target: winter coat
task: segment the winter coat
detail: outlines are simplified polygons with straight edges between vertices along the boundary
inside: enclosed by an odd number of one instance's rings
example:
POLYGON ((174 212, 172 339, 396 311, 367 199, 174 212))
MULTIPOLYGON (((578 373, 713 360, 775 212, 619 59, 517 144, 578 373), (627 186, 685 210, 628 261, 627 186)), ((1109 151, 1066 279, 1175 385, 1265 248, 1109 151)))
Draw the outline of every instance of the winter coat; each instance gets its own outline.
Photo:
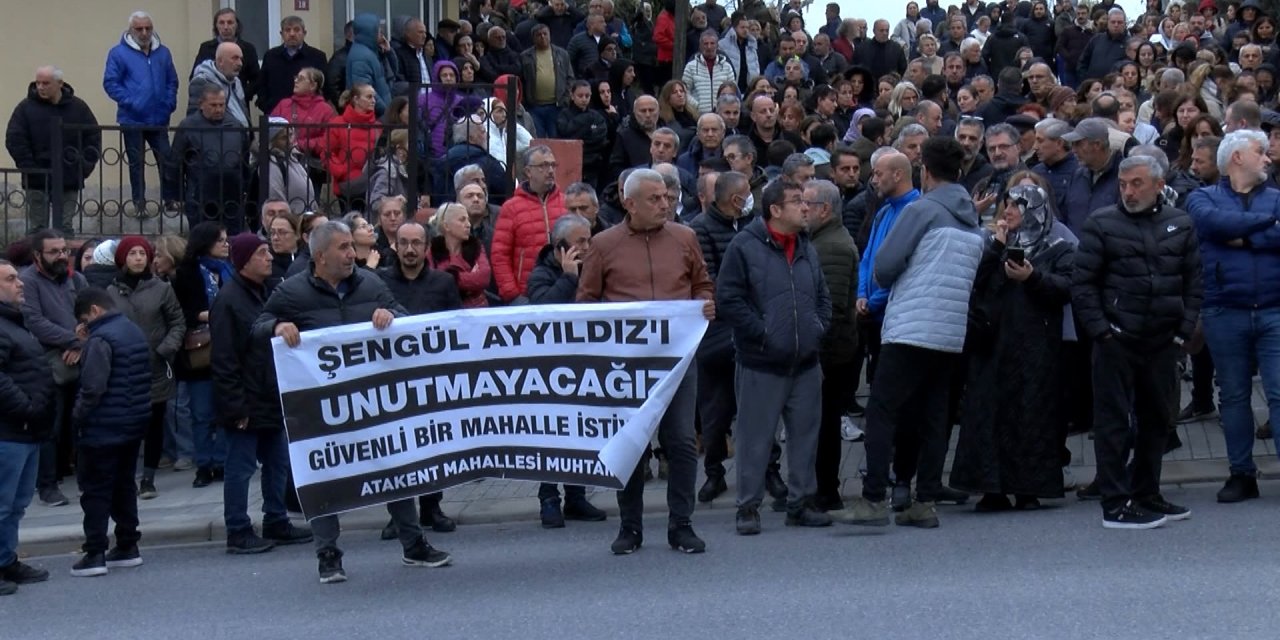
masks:
POLYGON ((855 53, 855 64, 865 67, 871 71, 874 77, 878 78, 891 72, 901 74, 905 72, 907 65, 906 55, 901 46, 889 40, 883 43, 868 38, 855 53))
MULTIPOLYGON (((251 98, 256 95, 258 109, 265 113, 273 112, 281 102, 293 96, 293 80, 301 70, 311 67, 324 72, 328 65, 328 59, 325 53, 319 49, 304 43, 296 53, 291 57, 286 47, 282 45, 269 49, 263 57, 260 82, 250 94, 251 98)), ((326 86, 316 87, 317 96, 323 95, 326 86)), ((332 82, 336 79, 326 77, 325 84, 332 82)), ((248 81, 248 77, 242 69, 241 77, 248 81)))
POLYGON ((391 265, 377 272, 396 300, 412 315, 454 310, 462 308, 462 303, 456 282, 448 273, 425 265, 417 278, 410 281, 404 274, 399 261, 394 261, 391 265))
MULTIPOLYGON (((743 59, 743 45, 737 39, 736 32, 729 30, 718 44, 719 50, 729 62, 733 69, 735 83, 741 73, 741 67, 743 59)), ((748 35, 745 45, 745 56, 747 69, 746 76, 746 82, 762 73, 759 62, 758 43, 753 36, 748 35)))
POLYGON ((1030 42, 1026 36, 1011 25, 1003 25, 996 29, 986 41, 982 48, 981 57, 989 70, 1002 70, 1006 67, 1015 65, 1017 58, 1017 51, 1023 47, 1030 46, 1030 42))
POLYGON ((1032 49, 1034 57, 1038 57, 1052 64, 1055 56, 1057 37, 1053 22, 1047 17, 1039 22, 1033 18, 1019 20, 1017 26, 1018 31, 1025 36, 1027 43, 1032 49))
POLYGON ((980 108, 977 114, 988 126, 1004 122, 1009 117, 1016 114, 1018 109, 1027 104, 1027 99, 1019 95, 997 94, 988 102, 980 108))
POLYGON ((484 174, 490 201, 496 203, 501 202, 514 190, 509 175, 501 163, 493 158, 489 150, 468 144, 454 144, 444 156, 448 181, 446 191, 452 196, 452 178, 459 169, 472 164, 479 165, 484 174))
POLYGON ((407 193, 406 188, 408 178, 405 166, 395 155, 391 154, 374 163, 370 168, 369 188, 366 199, 370 211, 378 211, 382 199, 386 197, 403 196, 407 193))
POLYGON ((503 75, 520 75, 522 70, 520 54, 509 46, 500 49, 486 48, 485 54, 480 59, 481 66, 476 78, 483 82, 494 82, 503 75))
MULTIPOLYGON (((732 240, 753 221, 754 215, 751 211, 737 217, 726 216, 713 202, 706 210, 691 221, 688 226, 695 232, 708 274, 713 282, 717 279, 724 257, 732 240)), ((723 361, 733 357, 732 344, 732 328, 723 315, 719 315, 710 322, 698 349, 698 358, 716 361, 723 361)))
MULTIPOLYGON (((1074 154, 1068 154, 1065 159, 1052 167, 1043 161, 1032 168, 1033 172, 1044 177, 1051 187, 1049 195, 1051 201, 1057 203, 1062 201, 1079 166, 1078 162, 1074 154)), ((1060 208, 1056 210, 1060 220, 1064 219, 1064 214, 1060 208)))
POLYGON ((573 35, 575 27, 584 20, 584 16, 570 3, 569 7, 563 14, 556 14, 551 7, 545 7, 537 13, 536 18, 538 22, 547 26, 550 32, 550 38, 553 45, 563 48, 567 46, 573 35))
MULTIPOLYGON (((877 253, 884 244, 894 226, 907 206, 919 199, 921 195, 919 191, 914 189, 898 197, 886 199, 872 221, 870 233, 864 250, 861 254, 856 298, 867 299, 871 318, 882 318, 889 299, 889 287, 882 285, 872 277, 877 253)), ((863 194, 869 197, 873 190, 866 190, 863 194)))
POLYGON ((851 362, 856 358, 857 346, 857 318, 855 306, 858 280, 859 255, 853 239, 838 218, 832 217, 828 222, 811 232, 811 242, 817 253, 828 289, 832 310, 831 322, 822 344, 822 361, 827 364, 843 364, 851 362))
POLYGON ((359 84, 368 84, 373 87, 376 97, 376 114, 381 115, 385 110, 391 98, 390 83, 381 56, 377 40, 379 20, 375 14, 363 13, 356 16, 353 22, 353 41, 347 56, 345 86, 349 88, 359 84))
MULTIPOLYGON (((658 46, 655 39, 655 26, 653 22, 645 19, 643 15, 637 15, 631 26, 633 38, 633 45, 631 57, 638 66, 653 66, 657 65, 658 46)), ((674 38, 674 23, 671 28, 674 38)))
POLYGON ((595 36, 584 31, 573 36, 568 42, 565 48, 573 67, 576 77, 585 78, 591 75, 590 70, 599 58, 599 45, 595 36))
POLYGON ((733 341, 739 366, 780 375, 791 375, 817 365, 822 342, 832 319, 831 301, 817 252, 806 233, 798 234, 791 262, 761 219, 752 222, 729 243, 716 283, 716 305, 733 329, 733 341))
POLYGON ((295 95, 285 98, 277 103, 269 115, 283 118, 293 125, 296 137, 296 146, 310 157, 323 158, 327 147, 327 128, 323 126, 329 124, 337 115, 333 107, 319 93, 301 96, 295 95))
POLYGON ((720 157, 722 154, 722 149, 714 149, 709 152, 704 148, 701 141, 695 136, 689 144, 686 151, 682 153, 677 157, 676 166, 682 171, 694 175, 699 174, 699 165, 705 159, 713 157, 720 157))
POLYGON ((352 46, 352 42, 346 42, 343 47, 336 50, 328 63, 323 94, 326 100, 332 105, 337 105, 341 94, 348 88, 346 72, 349 53, 352 46))
POLYGON ((1098 341, 1108 335, 1130 348, 1142 351, 1155 351, 1166 347, 1177 337, 1189 340, 1195 327, 1203 296, 1200 253, 1191 217, 1183 211, 1158 203, 1150 209, 1132 213, 1117 205, 1098 210, 1083 222, 1073 276, 1072 297, 1074 310, 1082 332, 1098 341))
POLYGON ((114 265, 114 263, 104 264, 93 263, 89 265, 79 273, 83 275, 89 286, 105 289, 109 287, 114 281, 118 273, 118 269, 114 265))
POLYGON ((51 368, 43 346, 27 328, 21 310, 9 304, 0 303, 0 442, 40 443, 48 439, 53 433, 53 404, 54 385, 51 368))
MULTIPOLYGON (((395 38, 391 43, 391 49, 396 58, 400 72, 392 89, 394 95, 407 95, 416 94, 418 85, 432 83, 434 79, 430 72, 433 65, 433 59, 426 54, 425 50, 416 50, 401 40, 395 38), (427 74, 424 76, 418 54, 422 52, 422 61, 426 63, 427 74)), ((441 53, 438 48, 437 54, 441 53)))
POLYGON ((291 212, 298 214, 320 208, 315 190, 306 167, 297 153, 286 154, 274 149, 270 151, 268 172, 269 199, 288 202, 291 212))
POLYGON ((971 290, 983 249, 983 240, 978 229, 978 218, 971 195, 959 184, 945 184, 930 191, 905 209, 874 256, 874 279, 879 286, 890 289, 881 338, 883 344, 901 344, 950 353, 959 353, 963 350, 971 290))
POLYGON ((915 47, 917 32, 916 23, 918 19, 904 18, 895 25, 890 37, 892 41, 898 44, 903 48, 904 52, 909 54, 915 47))
POLYGON ((1104 31, 1093 36, 1085 47, 1078 62, 1078 76, 1081 80, 1092 78, 1100 79, 1114 70, 1116 63, 1126 60, 1125 50, 1128 34, 1124 34, 1119 38, 1112 38, 1110 34, 1104 31))
POLYGON ((560 111, 557 122, 558 138, 582 141, 582 162, 584 169, 600 167, 604 163, 609 141, 609 130, 608 121, 602 113, 592 108, 578 109, 576 105, 570 104, 560 111))
POLYGON ((429 157, 441 157, 447 150, 446 142, 449 129, 457 119, 455 112, 462 102, 462 95, 455 88, 439 83, 440 72, 445 69, 452 69, 456 78, 458 75, 458 67, 448 60, 441 60, 432 67, 432 81, 436 83, 427 93, 418 97, 423 129, 427 140, 429 157))
POLYGON ((707 66, 705 58, 700 54, 693 56, 684 67, 683 81, 689 91, 689 98, 696 103, 700 115, 713 112, 716 106, 716 96, 719 86, 725 82, 736 83, 736 75, 733 67, 728 58, 722 53, 718 53, 711 68, 707 66))
POLYGON ((1091 214, 1100 209, 1116 205, 1119 201, 1118 166, 1124 155, 1115 152, 1108 166, 1096 179, 1091 170, 1082 164, 1078 166, 1065 192, 1054 196, 1058 197, 1057 208, 1059 219, 1064 222, 1073 233, 1079 235, 1085 221, 1091 214))
POLYGON ((507 302, 526 294, 527 281, 537 261, 536 257, 541 248, 551 242, 551 231, 554 223, 566 213, 562 191, 555 187, 542 198, 529 191, 527 185, 521 185, 510 200, 503 204, 495 228, 490 259, 493 273, 500 296, 507 302))
POLYGON ((610 177, 615 178, 627 169, 639 166, 648 166, 652 164, 650 132, 645 131, 632 116, 623 121, 617 132, 609 162, 610 177))
POLYGON ((225 202, 238 200, 247 183, 247 163, 250 142, 247 130, 229 116, 217 122, 209 121, 198 111, 182 120, 175 134, 168 160, 172 172, 186 188, 185 201, 187 212, 203 212, 206 205, 217 205, 219 209, 225 202))
MULTIPOLYGON (((555 87, 555 106, 566 106, 569 85, 575 78, 574 70, 567 52, 562 48, 552 45, 551 50, 555 87)), ((523 85, 525 106, 530 109, 538 105, 534 98, 537 75, 536 50, 532 47, 521 54, 521 77, 523 85)))
POLYGON ((346 181, 354 179, 362 175, 374 150, 380 130, 376 116, 373 112, 360 112, 348 104, 343 113, 333 119, 332 124, 345 126, 335 126, 328 129, 328 140, 326 165, 333 184, 335 194, 348 196, 359 195, 342 193, 339 186, 346 181))
POLYGON ((988 243, 974 285, 969 334, 966 341, 967 383, 962 406, 961 427, 949 484, 954 487, 976 493, 1016 494, 1043 498, 1062 498, 1063 490, 1061 463, 1063 381, 1059 377, 1064 306, 1070 302, 1073 248, 1068 241, 1058 241, 1027 257, 1034 270, 1025 283, 1010 280, 1003 269, 1005 245, 992 238, 988 243))
MULTIPOLYGON (((79 191, 96 167, 102 145, 99 125, 87 103, 75 96, 71 85, 63 84, 60 101, 56 104, 40 98, 33 81, 29 86, 27 96, 14 110, 6 128, 5 145, 18 170, 44 170, 52 169, 54 156, 62 157, 62 175, 60 188, 64 191, 79 191), (64 128, 62 132, 62 148, 55 152, 51 147, 51 133, 55 119, 60 119, 64 128), (88 127, 80 130, 66 130, 65 125, 88 127)), ((46 190, 51 176, 41 173, 22 171, 21 186, 29 190, 46 190)))
POLYGON ((103 79, 104 92, 118 105, 116 120, 121 125, 167 126, 171 115, 175 110, 179 83, 170 50, 163 46, 158 36, 153 32, 150 53, 144 53, 127 30, 121 37, 120 42, 108 52, 103 79))
MULTIPOLYGON (((263 69, 259 65, 259 56, 255 46, 241 38, 237 37, 233 42, 241 49, 243 61, 239 76, 242 82, 245 94, 247 100, 252 101, 259 93, 261 88, 260 82, 263 77, 263 69)), ((216 37, 212 39, 202 42, 195 57, 189 79, 194 78, 196 71, 203 62, 215 60, 216 51, 221 41, 216 37)), ((290 75, 284 96, 292 92, 292 80, 294 76, 290 75)))
POLYGON ((89 286, 82 274, 72 273, 61 283, 46 275, 34 264, 20 270, 20 276, 24 286, 24 298, 21 307, 26 328, 37 338, 45 349, 58 349, 63 350, 79 348, 81 342, 74 333, 78 322, 73 312, 76 294, 89 286))
MULTIPOLYGON (((507 126, 498 126, 490 119, 486 118, 485 123, 488 134, 488 146, 489 154, 502 165, 503 169, 511 164, 508 159, 507 126)), ((532 141, 532 136, 527 128, 516 117, 516 153, 519 154, 529 147, 532 141)), ((485 101, 485 113, 491 113, 497 98, 492 98, 485 101)), ((517 98, 516 107, 527 116, 517 98)), ((489 188, 492 194, 495 189, 489 188)))
POLYGON ((349 291, 341 298, 329 284, 309 273, 287 279, 278 286, 267 300, 261 313, 253 324, 252 339, 268 341, 272 338, 277 324, 287 322, 294 324, 301 331, 306 331, 351 324, 369 322, 377 309, 386 309, 397 317, 408 316, 408 312, 394 297, 379 275, 366 269, 356 268, 345 282, 349 291))
MULTIPOLYGON (((1093 31, 1086 30, 1073 23, 1059 34, 1055 52, 1064 57, 1064 68, 1068 70, 1078 70, 1085 50, 1091 41, 1094 35, 1093 31)), ((1080 81, 1088 78, 1079 77, 1080 81)))
POLYGON ((438 236, 432 239, 427 257, 430 268, 439 270, 452 276, 462 302, 462 308, 481 308, 489 306, 485 293, 492 281, 492 268, 486 255, 480 238, 472 236, 463 242, 459 253, 449 254, 443 236, 438 236))
POLYGON ((565 272, 556 256, 555 246, 548 244, 542 248, 537 259, 537 263, 528 280, 528 297, 531 304, 567 304, 574 303, 578 282, 578 275, 565 272))
POLYGON ((182 347, 186 331, 186 324, 182 309, 170 284, 154 277, 148 277, 139 281, 135 290, 118 277, 107 290, 116 303, 117 309, 142 331, 149 345, 151 377, 150 396, 152 404, 166 402, 173 398, 176 389, 171 364, 182 347))
POLYGON ((226 94, 226 107, 225 116, 235 121, 242 127, 250 127, 248 101, 243 84, 239 77, 228 79, 217 69, 213 60, 209 60, 202 63, 195 68, 188 90, 188 105, 186 113, 188 117, 198 112, 203 92, 207 86, 215 86, 221 88, 226 94))
POLYGON ((78 445, 84 447, 102 447, 119 445, 138 440, 145 435, 151 414, 151 387, 152 377, 150 349, 142 330, 120 313, 112 311, 88 323, 89 336, 83 348, 78 393, 72 412, 72 423, 78 431, 78 445))
POLYGON ((210 328, 213 344, 218 345, 211 355, 211 370, 215 393, 216 423, 230 429, 247 417, 246 428, 277 430, 284 427, 270 341, 251 337, 251 330, 265 303, 267 292, 263 287, 244 281, 238 274, 221 288, 210 312, 210 328))
POLYGON ((1204 290, 1204 306, 1254 310, 1280 307, 1280 220, 1280 190, 1260 184, 1244 196, 1234 191, 1226 177, 1217 184, 1198 189, 1188 197, 1188 209, 1195 226, 1203 268, 1204 290), (1229 246, 1230 241, 1246 239, 1246 247, 1229 246))
POLYGON ((653 34, 653 41, 657 46, 657 65, 671 64, 674 60, 673 53, 675 38, 675 23, 673 14, 664 9, 655 18, 653 34))

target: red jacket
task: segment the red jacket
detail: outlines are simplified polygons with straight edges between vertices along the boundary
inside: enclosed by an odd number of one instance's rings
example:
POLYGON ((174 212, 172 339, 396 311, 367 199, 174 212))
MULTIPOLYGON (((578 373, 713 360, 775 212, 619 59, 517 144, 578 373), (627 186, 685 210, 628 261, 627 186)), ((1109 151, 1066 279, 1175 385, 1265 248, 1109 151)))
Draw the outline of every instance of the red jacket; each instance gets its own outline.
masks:
MULTIPOLYGON (((284 118, 294 125, 324 125, 336 117, 336 111, 320 94, 299 96, 295 95, 280 101, 269 116, 284 118)), ((327 145, 327 127, 297 126, 297 147, 308 155, 320 158, 324 158, 327 145)))
POLYGON ((378 121, 374 112, 360 113, 348 104, 343 114, 334 118, 332 124, 349 126, 343 127, 331 127, 328 132, 328 152, 326 164, 334 185, 334 193, 342 196, 338 185, 345 181, 360 177, 375 146, 381 130, 377 127, 351 125, 377 125, 378 121))
POLYGON ((482 308, 488 306, 488 299, 485 292, 489 285, 491 278, 491 265, 481 246, 474 266, 468 263, 461 253, 451 254, 447 262, 443 263, 437 262, 432 256, 428 255, 428 263, 431 268, 444 271, 451 267, 456 267, 458 272, 455 278, 461 299, 463 308, 482 308))
POLYGON ((566 213, 563 194, 554 186, 544 201, 529 191, 526 184, 522 184, 513 196, 502 205, 494 231, 491 248, 490 262, 499 294, 504 301, 508 302, 526 293, 528 279, 536 264, 539 251, 550 242, 551 229, 557 219, 566 213))
POLYGON ((675 24, 673 15, 663 9, 656 18, 653 37, 657 48, 657 60, 659 64, 666 63, 673 63, 674 57, 673 50, 675 39, 675 24))

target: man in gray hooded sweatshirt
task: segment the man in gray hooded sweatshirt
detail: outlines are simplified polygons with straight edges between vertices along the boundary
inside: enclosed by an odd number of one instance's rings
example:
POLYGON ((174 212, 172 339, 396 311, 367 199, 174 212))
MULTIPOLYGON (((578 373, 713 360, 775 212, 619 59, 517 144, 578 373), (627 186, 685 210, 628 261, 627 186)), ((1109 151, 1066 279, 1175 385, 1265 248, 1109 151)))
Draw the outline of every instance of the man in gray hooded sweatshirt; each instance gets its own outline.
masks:
POLYGON ((939 526, 934 502, 942 492, 942 473, 946 450, 950 379, 964 345, 970 294, 984 245, 971 195, 959 183, 964 152, 959 143, 950 137, 932 137, 923 144, 921 181, 926 195, 906 207, 875 256, 874 277, 879 286, 892 289, 885 314, 880 359, 867 410, 866 443, 868 473, 860 496, 844 510, 829 514, 837 521, 850 524, 888 525, 889 506, 886 497, 891 459, 898 482, 909 482, 919 471, 915 501, 895 519, 898 525, 931 528, 939 526))

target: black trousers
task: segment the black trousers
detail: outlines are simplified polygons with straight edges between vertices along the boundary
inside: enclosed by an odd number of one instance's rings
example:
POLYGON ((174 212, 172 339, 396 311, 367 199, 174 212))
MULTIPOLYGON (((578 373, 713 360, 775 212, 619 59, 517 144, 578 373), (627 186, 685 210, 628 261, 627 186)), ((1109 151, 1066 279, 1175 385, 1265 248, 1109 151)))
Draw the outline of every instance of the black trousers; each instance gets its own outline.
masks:
POLYGON ((140 538, 136 487, 134 479, 141 440, 133 440, 123 444, 97 447, 83 446, 78 447, 77 478, 81 492, 80 503, 83 513, 83 527, 85 535, 84 552, 89 554, 106 552, 109 548, 108 519, 116 522, 115 533, 117 546, 126 549, 136 545, 140 538))
POLYGON ((151 414, 143 444, 143 459, 144 477, 154 478, 154 472, 158 467, 163 451, 165 419, 167 405, 166 401, 151 404, 151 414))
POLYGON ((1192 402, 1197 407, 1212 407, 1214 403, 1214 363, 1209 349, 1206 344, 1200 351, 1190 357, 1192 372, 1192 402))
POLYGON ((841 438, 841 419, 848 407, 855 388, 859 369, 857 361, 843 363, 823 363, 822 406, 815 464, 818 497, 840 497, 840 485, 839 470, 843 444, 841 438))
POLYGON ((1094 344, 1093 356, 1094 421, 1093 425, 1097 478, 1105 509, 1117 508, 1131 498, 1144 498, 1158 495, 1162 460, 1178 394, 1177 365, 1179 348, 1172 343, 1154 352, 1137 351, 1113 338, 1094 344), (1130 415, 1136 417, 1136 434, 1130 428, 1130 415), (1126 468, 1131 446, 1133 455, 1132 465, 1126 468))
POLYGON ((865 429, 868 474, 863 486, 863 497, 875 502, 883 501, 889 484, 889 469, 892 459, 897 482, 908 482, 917 475, 917 495, 924 502, 941 492, 943 469, 947 447, 947 426, 951 380, 958 354, 949 353, 900 344, 886 344, 881 347, 877 375, 878 383, 871 386, 865 429))
POLYGON ((726 438, 736 413, 735 373, 736 367, 732 354, 727 358, 699 358, 696 363, 698 368, 698 386, 697 393, 698 413, 702 426, 702 445, 704 449, 704 469, 707 476, 723 477, 725 473, 723 463, 727 456, 726 438))

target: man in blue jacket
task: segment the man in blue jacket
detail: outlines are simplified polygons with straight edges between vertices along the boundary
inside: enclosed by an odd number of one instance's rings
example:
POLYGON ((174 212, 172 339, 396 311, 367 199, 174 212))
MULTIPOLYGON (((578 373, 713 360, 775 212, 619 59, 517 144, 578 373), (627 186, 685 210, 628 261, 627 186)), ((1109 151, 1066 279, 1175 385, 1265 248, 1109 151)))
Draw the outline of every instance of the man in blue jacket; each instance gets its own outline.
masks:
POLYGON ((1259 496, 1253 452, 1254 426, 1251 405, 1253 366, 1260 372, 1272 417, 1280 415, 1280 289, 1276 284, 1280 277, 1280 190, 1266 186, 1269 166, 1267 135, 1258 131, 1244 130, 1228 133, 1219 146, 1217 159, 1221 182, 1192 192, 1187 201, 1198 239, 1204 272, 1204 301, 1201 315, 1205 336, 1213 357, 1220 389, 1220 409, 1231 474, 1217 498, 1219 502, 1238 502, 1259 496))
MULTIPOLYGON (((122 134, 129 171, 132 199, 138 212, 144 212, 146 197, 144 143, 152 149, 156 167, 165 167, 170 150, 170 144, 166 128, 176 107, 178 79, 170 51, 161 42, 154 30, 152 19, 146 12, 137 11, 130 16, 127 30, 122 35, 119 43, 108 52, 103 79, 104 92, 118 105, 117 121, 123 128, 122 134)), ((161 170, 161 195, 166 209, 178 209, 178 186, 175 176, 161 170)))
POLYGON ((753 221, 729 243, 717 280, 717 301, 733 331, 733 341, 737 357, 736 385, 738 408, 737 441, 737 532, 741 535, 757 535, 761 529, 759 506, 765 494, 765 477, 780 418, 787 430, 788 486, 786 526, 829 527, 831 518, 812 504, 817 492, 816 459, 821 412, 822 373, 818 357, 832 314, 831 300, 819 257, 808 236, 809 205, 804 200, 802 186, 784 179, 771 183, 762 194, 763 219, 753 221))
POLYGON ((353 22, 353 41, 347 57, 346 76, 346 87, 350 88, 358 84, 368 84, 373 87, 376 97, 375 113, 379 116, 383 114, 391 98, 390 84, 383 62, 381 46, 383 39, 377 15, 369 13, 363 13, 356 16, 353 22))

